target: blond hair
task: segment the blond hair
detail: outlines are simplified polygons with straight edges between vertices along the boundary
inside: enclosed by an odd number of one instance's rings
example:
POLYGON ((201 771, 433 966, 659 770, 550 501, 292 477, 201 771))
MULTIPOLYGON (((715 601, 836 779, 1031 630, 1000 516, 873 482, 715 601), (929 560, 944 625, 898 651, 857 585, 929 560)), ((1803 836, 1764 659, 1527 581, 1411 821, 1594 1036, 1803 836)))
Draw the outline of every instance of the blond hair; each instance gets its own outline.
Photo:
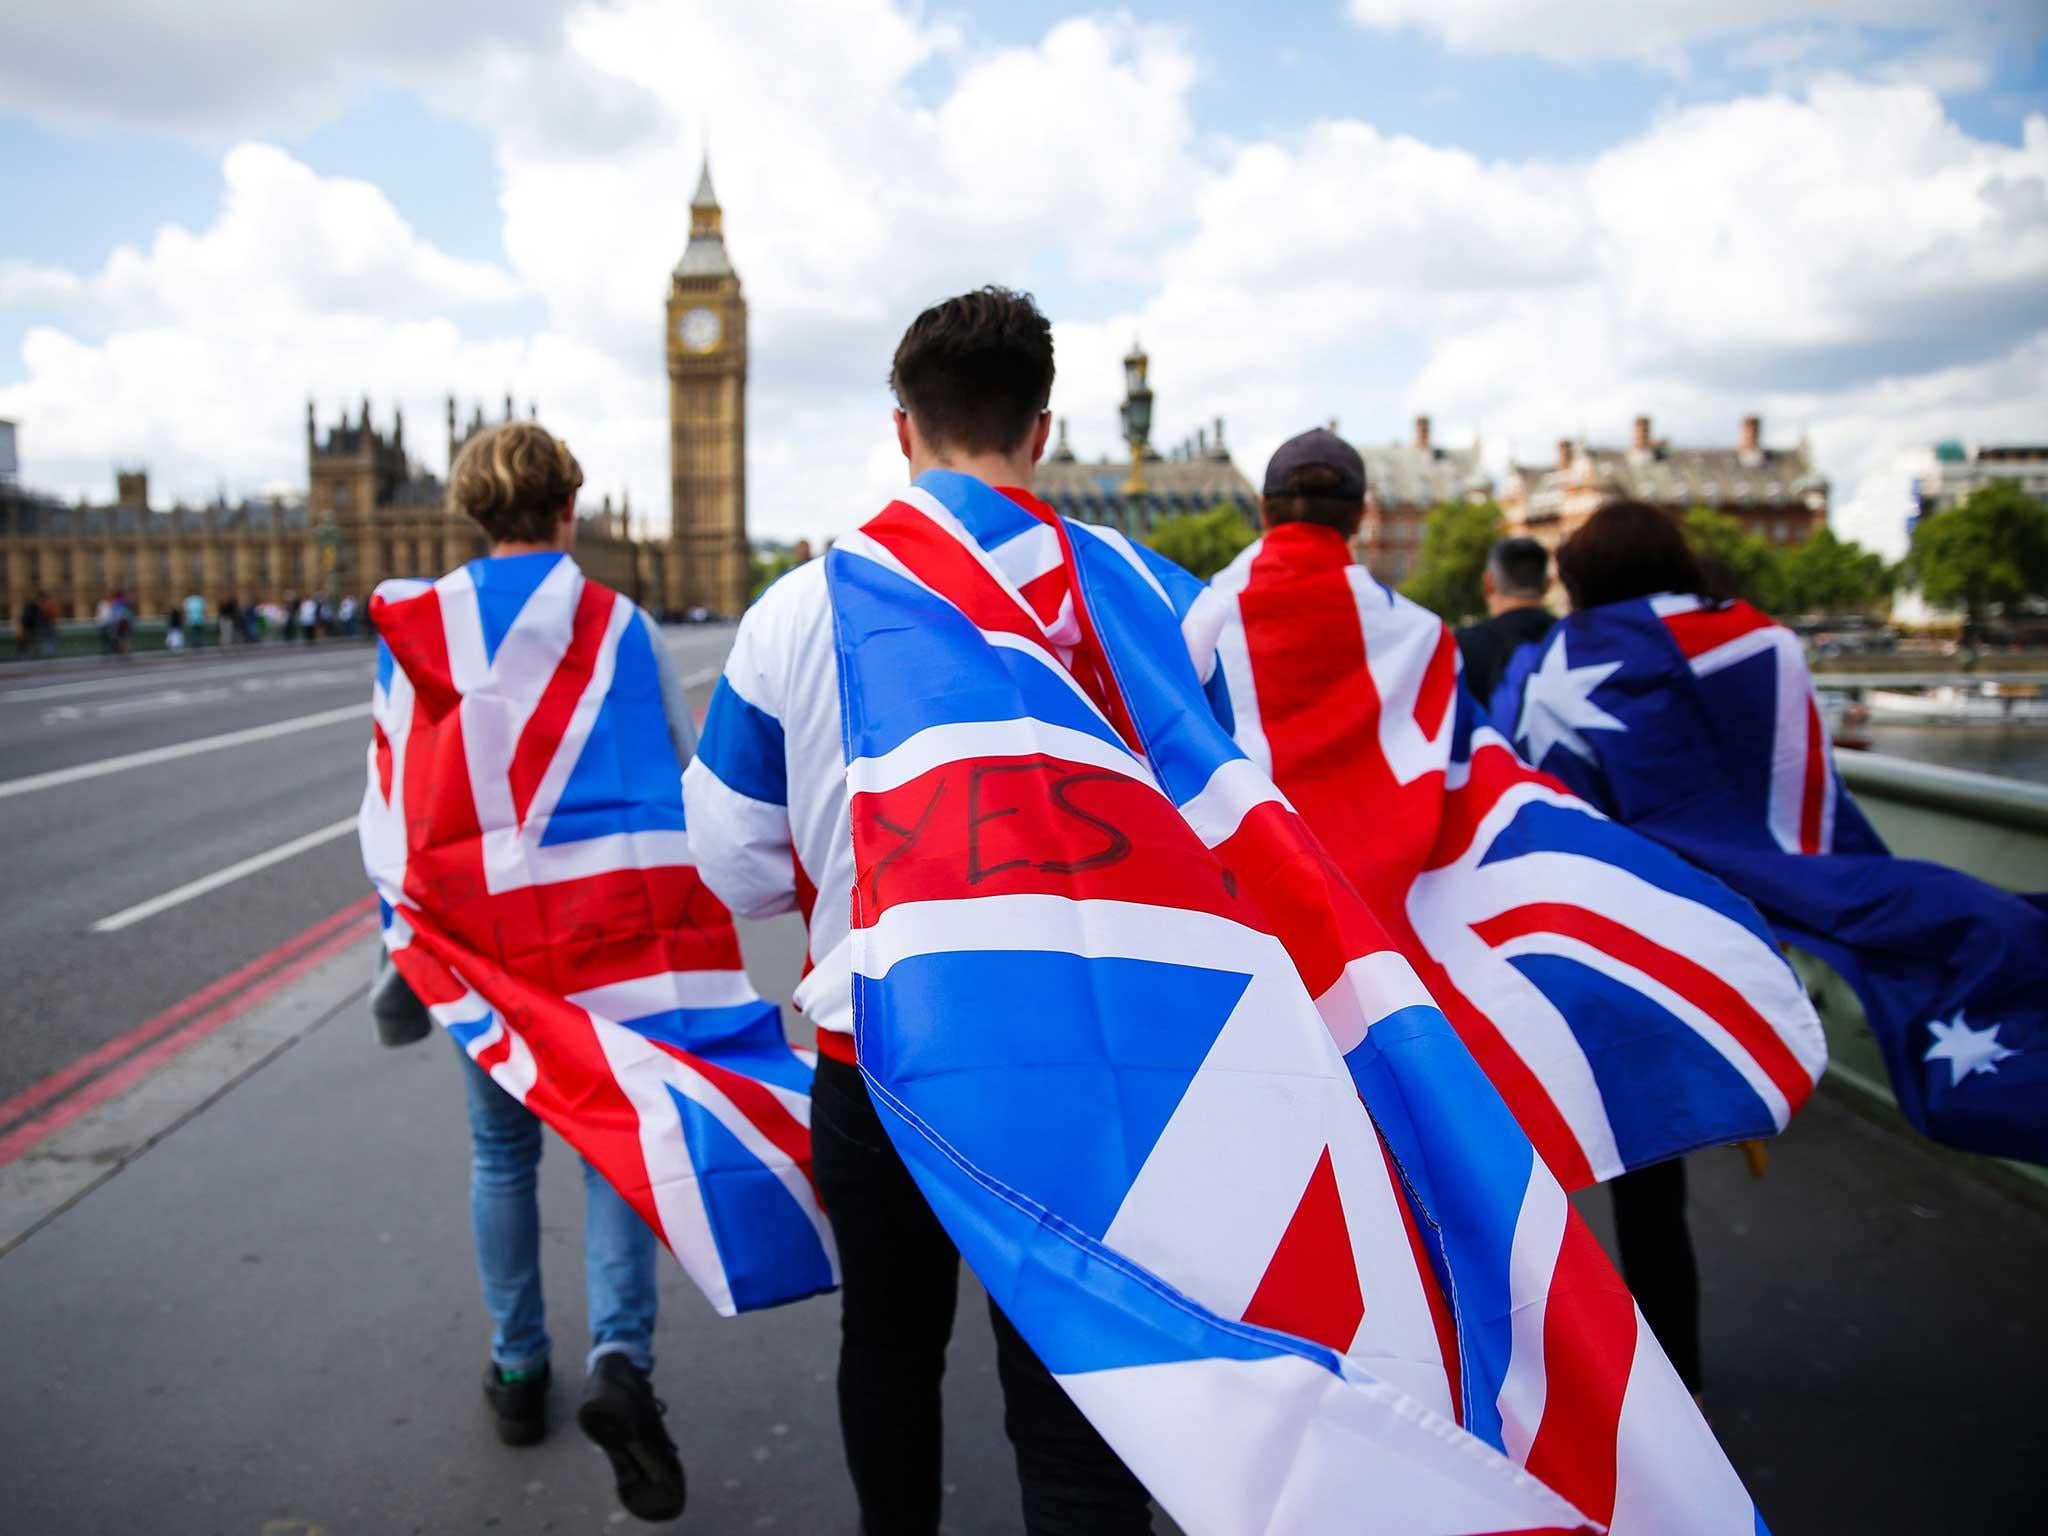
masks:
POLYGON ((514 422, 488 429, 471 438, 454 462, 449 493, 449 508, 477 522, 492 542, 544 542, 553 539, 564 506, 570 504, 584 480, 580 465, 564 443, 533 422, 514 422))

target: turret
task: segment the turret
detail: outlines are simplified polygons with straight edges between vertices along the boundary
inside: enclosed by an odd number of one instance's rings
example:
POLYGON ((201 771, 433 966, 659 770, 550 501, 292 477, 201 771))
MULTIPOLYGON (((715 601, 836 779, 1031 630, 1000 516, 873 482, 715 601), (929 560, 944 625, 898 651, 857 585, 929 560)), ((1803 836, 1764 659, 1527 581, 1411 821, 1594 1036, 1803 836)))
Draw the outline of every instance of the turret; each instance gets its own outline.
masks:
POLYGON ((707 154, 703 160, 698 186, 690 202, 690 233, 685 252, 674 270, 677 277, 723 277, 733 275, 733 269, 723 243, 722 212, 713 187, 707 154))

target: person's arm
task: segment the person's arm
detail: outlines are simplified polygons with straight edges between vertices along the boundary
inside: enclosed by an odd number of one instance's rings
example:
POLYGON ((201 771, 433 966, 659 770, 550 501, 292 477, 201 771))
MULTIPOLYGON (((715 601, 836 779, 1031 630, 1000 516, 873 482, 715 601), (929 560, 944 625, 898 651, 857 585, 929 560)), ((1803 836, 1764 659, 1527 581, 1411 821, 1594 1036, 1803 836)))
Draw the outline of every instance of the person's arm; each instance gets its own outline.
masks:
POLYGON ((762 918, 797 909, 796 869, 789 815, 781 681, 785 675, 775 603, 757 602, 742 620, 683 781, 685 817, 699 874, 715 896, 739 917, 762 918))
POLYGON ((672 654, 664 643, 659 626, 647 611, 635 604, 638 621, 643 625, 653 656, 665 719, 678 763, 686 769, 695 754, 698 734, 683 684, 672 654))

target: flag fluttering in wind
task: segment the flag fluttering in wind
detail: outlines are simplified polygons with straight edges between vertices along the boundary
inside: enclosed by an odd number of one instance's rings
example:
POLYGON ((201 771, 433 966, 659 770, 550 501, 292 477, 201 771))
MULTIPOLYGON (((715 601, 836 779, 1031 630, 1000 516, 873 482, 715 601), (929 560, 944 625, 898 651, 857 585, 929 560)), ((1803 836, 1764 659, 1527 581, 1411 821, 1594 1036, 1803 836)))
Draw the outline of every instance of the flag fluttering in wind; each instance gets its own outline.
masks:
POLYGON ((369 776, 360 822, 365 863, 384 908, 386 949, 416 995, 495 1082, 562 1134, 651 1225, 722 1314, 768 1306, 833 1288, 837 1261, 810 1172, 810 1066, 785 1043, 777 1008, 752 990, 729 913, 702 884, 691 861, 676 749, 665 726, 651 627, 631 602, 584 576, 567 556, 538 554, 472 562, 434 583, 385 582, 370 604, 380 638, 369 776))
POLYGON ((1341 533, 1306 522, 1272 528, 1213 582, 1228 608, 1219 645, 1239 743, 1299 812, 1407 958, 1568 1190, 1705 1146, 1774 1134, 1807 1098, 1825 1063, 1825 1044, 1810 1002, 1754 907, 1719 881, 1603 815, 1519 758, 1458 683, 1458 650, 1443 622, 1355 565, 1341 533))
POLYGON ((837 631, 857 880, 852 910, 856 1049, 881 1117, 922 1191, 996 1302, 1155 1497, 1189 1533, 1597 1531, 1751 1535, 1760 1525, 1748 1496, 1628 1296, 1546 1166, 1406 961, 1270 781, 1220 725, 1201 681, 1223 608, 1191 578, 1106 531, 1060 522, 1041 502, 934 471, 826 557, 837 631))
POLYGON ((1547 639, 1515 657, 1496 694, 1497 711, 1527 755, 1596 805, 1713 874, 1756 904, 1781 939, 1826 960, 1855 989, 1882 1050, 1899 1104, 1913 1124, 1935 1139, 1973 1151, 2048 1163, 2048 896, 2010 894, 1941 864, 1893 857, 1839 781, 1798 638, 1749 605, 1666 595, 1600 606, 1562 620, 1547 639))

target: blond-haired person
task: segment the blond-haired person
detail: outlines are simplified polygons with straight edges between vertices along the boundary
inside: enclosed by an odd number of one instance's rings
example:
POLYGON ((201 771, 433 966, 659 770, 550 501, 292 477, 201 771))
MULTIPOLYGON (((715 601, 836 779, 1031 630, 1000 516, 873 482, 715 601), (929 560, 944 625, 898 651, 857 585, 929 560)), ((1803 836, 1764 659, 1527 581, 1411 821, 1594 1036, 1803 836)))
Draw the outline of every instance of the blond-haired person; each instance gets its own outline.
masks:
MULTIPOLYGON (((479 1276, 495 1329, 483 1387, 505 1444, 530 1445, 545 1435, 550 1351, 541 1282, 537 1174, 543 1146, 542 1122, 480 1067, 458 1040, 472 1136, 471 1207, 479 1276)), ((591 1345, 577 1422, 611 1460, 621 1503, 641 1519, 668 1520, 680 1515, 685 1502, 684 1474, 649 1382, 657 1307, 657 1240, 642 1219, 586 1160, 584 1251, 591 1345)), ((450 509, 474 520, 489 541, 487 555, 465 568, 486 636, 507 633, 528 597, 569 555, 576 531, 575 504, 583 473, 567 446, 536 424, 521 421, 486 430, 466 444, 451 471, 450 509)), ((689 762, 696 733, 682 690, 653 620, 636 609, 654 656, 665 726, 679 763, 689 762)), ((394 970, 386 966, 379 977, 371 1009, 386 1043, 402 1043, 430 1032, 428 1017, 394 970)))

